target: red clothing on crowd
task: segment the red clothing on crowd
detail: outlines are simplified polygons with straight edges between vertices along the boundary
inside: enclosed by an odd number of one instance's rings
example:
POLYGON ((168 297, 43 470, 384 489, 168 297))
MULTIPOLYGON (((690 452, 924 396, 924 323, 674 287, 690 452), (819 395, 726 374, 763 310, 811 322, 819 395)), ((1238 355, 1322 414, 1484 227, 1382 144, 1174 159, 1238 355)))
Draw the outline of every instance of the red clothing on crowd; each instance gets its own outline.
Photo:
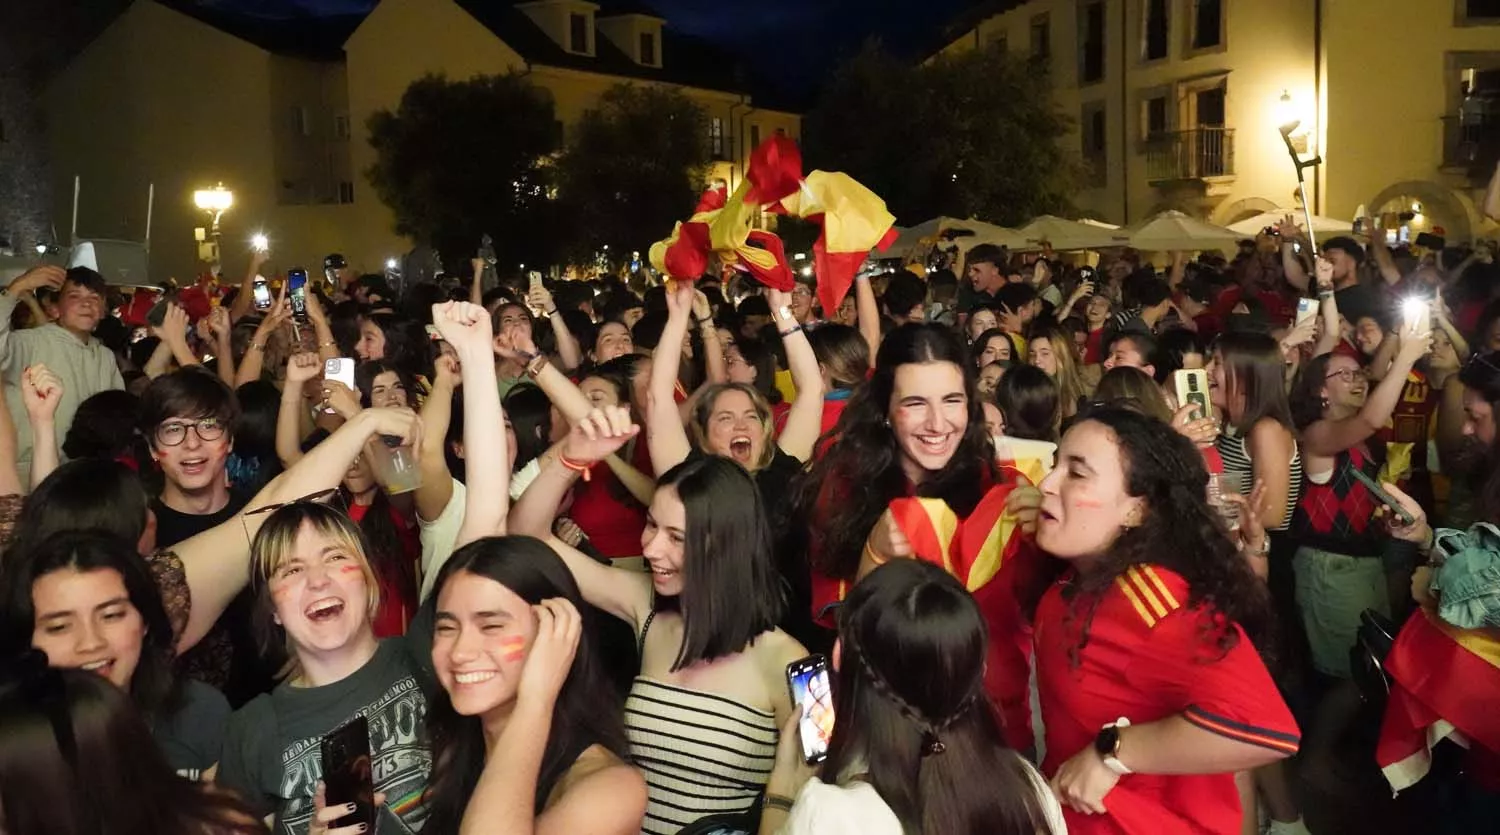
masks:
POLYGON ((1103 340, 1105 329, 1101 327, 1088 332, 1085 344, 1085 364, 1101 364, 1105 358, 1103 340))
MULTIPOLYGON (((1092 745, 1100 729, 1124 717, 1135 726, 1179 715, 1202 730, 1290 755, 1298 751, 1299 731, 1262 661, 1240 627, 1203 608, 1186 606, 1190 589, 1184 578, 1158 565, 1133 565, 1099 596, 1091 618, 1086 616, 1089 601, 1080 596, 1065 601, 1064 590, 1077 578, 1069 572, 1046 592, 1038 608, 1035 625, 1036 666, 1042 717, 1047 737, 1043 774, 1054 776, 1064 762, 1092 745), (1232 629, 1237 640, 1227 652, 1218 649, 1215 632, 1221 628, 1232 629), (1088 643, 1080 641, 1086 627, 1088 643)), ((1242 814, 1232 773, 1205 775, 1127 775, 1104 797, 1105 815, 1085 815, 1063 809, 1069 831, 1076 834, 1162 835, 1240 832, 1242 814)), ((1121 756, 1129 764, 1128 742, 1121 756)))
MULTIPOLYGON (((822 419, 819 436, 827 435, 836 425, 845 408, 848 404, 850 397, 848 390, 841 390, 824 397, 822 419)), ((779 438, 785 427, 787 416, 790 410, 790 404, 777 404, 773 409, 774 428, 775 436, 779 438)))
MULTIPOLYGON (((404 557, 400 567, 403 576, 393 576, 379 571, 375 572, 380 588, 380 604, 372 621, 374 633, 379 638, 403 636, 418 607, 416 576, 416 567, 421 555, 420 537, 416 527, 394 505, 388 504, 390 517, 399 533, 404 557)), ((370 506, 351 502, 348 511, 349 518, 357 525, 362 522, 370 506)))
MULTIPOLYGON (((567 515, 583 532, 600 555, 610 558, 639 556, 646 517, 646 508, 633 498, 604 461, 593 464, 589 481, 579 481, 574 488, 573 501, 567 515)), ((648 445, 639 440, 635 446, 642 449, 648 445)))

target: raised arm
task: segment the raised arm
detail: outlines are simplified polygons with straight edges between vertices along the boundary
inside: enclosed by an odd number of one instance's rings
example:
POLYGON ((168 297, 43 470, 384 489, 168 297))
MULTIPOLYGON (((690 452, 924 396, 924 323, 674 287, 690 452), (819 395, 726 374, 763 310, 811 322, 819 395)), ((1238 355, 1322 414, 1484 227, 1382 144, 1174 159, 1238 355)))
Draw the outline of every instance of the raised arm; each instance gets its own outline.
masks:
POLYGON ((453 494, 453 479, 448 467, 445 453, 446 437, 451 421, 454 394, 460 384, 460 370, 458 360, 446 354, 438 357, 435 363, 435 379, 420 412, 424 430, 418 464, 423 481, 414 493, 418 517, 425 520, 436 520, 447 506, 453 494))
POLYGON ((545 538, 569 567, 586 601, 631 624, 637 631, 651 610, 652 596, 649 576, 603 565, 551 536, 551 526, 562 498, 582 473, 607 456, 614 453, 640 431, 631 421, 629 409, 621 407, 594 409, 585 419, 574 424, 567 438, 541 458, 541 470, 511 512, 511 527, 514 533, 545 538))
POLYGON ((582 363, 583 355, 580 345, 561 315, 550 292, 544 286, 538 285, 531 288, 527 300, 529 305, 535 309, 543 311, 552 330, 557 347, 557 357, 564 370, 570 371, 579 367, 582 363))
POLYGON ((228 309, 217 306, 206 320, 210 338, 214 347, 214 358, 217 375, 229 388, 235 388, 237 380, 232 345, 232 321, 228 309))
MULTIPOLYGON (((18 463, 18 436, 9 408, 4 401, 0 399, 0 496, 22 496, 25 492, 20 477, 18 463)), ((8 538, 14 534, 13 526, 8 526, 12 529, 5 533, 6 542, 0 544, 8 544, 8 538)), ((35 459, 31 467, 36 468, 35 459)))
POLYGON ((254 285, 261 269, 269 258, 269 252, 265 250, 254 250, 252 254, 247 273, 243 278, 233 303, 228 311, 231 323, 236 322, 249 314, 254 302, 254 285))
POLYGON ((1461 363, 1467 360, 1471 352, 1470 344, 1452 322, 1451 312, 1440 291, 1436 296, 1433 311, 1438 325, 1448 337, 1453 346, 1458 359, 1461 363))
POLYGON ((816 357, 804 329, 790 312, 790 296, 776 289, 768 289, 768 299, 773 312, 773 317, 781 337, 797 394, 789 410, 778 444, 782 451, 803 462, 811 460, 814 447, 821 432, 823 405, 823 384, 816 357))
POLYGON ((464 520, 454 545, 460 547, 479 538, 505 534, 509 499, 510 467, 503 428, 504 422, 493 359, 493 333, 488 312, 481 306, 463 302, 447 302, 433 307, 433 321, 444 339, 454 347, 459 358, 464 389, 464 439, 468 478, 464 520))
POLYGON ((1325 258, 1319 257, 1316 264, 1317 291, 1320 304, 1319 313, 1322 318, 1323 332, 1314 349, 1314 357, 1330 353, 1337 348, 1341 335, 1341 324, 1336 295, 1332 281, 1332 263, 1325 258))
POLYGON ((289 358, 278 416, 275 441, 277 454, 284 467, 291 467, 303 457, 301 445, 303 439, 302 422, 305 405, 304 389, 306 384, 320 375, 322 371, 322 364, 318 356, 310 353, 298 353, 289 358))
POLYGON ((1301 443, 1304 454, 1327 459, 1364 441, 1386 424, 1399 401, 1410 371, 1417 360, 1425 354, 1430 344, 1430 333, 1403 332, 1400 336, 1401 344, 1385 378, 1369 392, 1364 405, 1358 413, 1342 420, 1319 420, 1302 432, 1301 443))
POLYGON ((415 413, 404 409, 369 409, 358 414, 262 489, 241 513, 215 527, 180 543, 171 549, 181 560, 192 598, 188 624, 176 642, 180 653, 197 643, 247 583, 250 575, 250 542, 269 514, 254 510, 276 504, 282 504, 338 487, 353 459, 362 453, 365 443, 376 434, 396 436, 411 444, 420 435, 420 423, 415 413))
POLYGON ((201 364, 201 360, 191 349, 187 340, 190 324, 189 316, 183 308, 174 302, 167 305, 162 326, 152 328, 153 332, 168 346, 179 367, 185 367, 201 364))
MULTIPOLYGON (((33 491, 46 477, 58 467, 60 454, 55 422, 55 414, 64 391, 60 378, 43 365, 38 364, 26 369, 23 373, 20 387, 23 401, 30 421, 33 443, 33 453, 30 475, 30 487, 33 491)), ((0 411, 6 411, 8 421, 8 410, 0 406, 0 411)), ((11 461, 15 461, 13 449, 11 461)))
POLYGON ((647 419, 647 438, 653 470, 663 474, 687 458, 692 450, 674 396, 681 358, 682 343, 688 327, 695 290, 691 282, 674 281, 667 294, 668 319, 657 347, 654 351, 648 390, 647 419))
POLYGON ((471 262, 472 275, 471 279, 469 300, 471 304, 483 306, 483 278, 487 262, 482 258, 473 258, 471 262))
POLYGON ((1370 251, 1383 279, 1387 284, 1392 285, 1399 283, 1402 277, 1401 271, 1396 264, 1389 248, 1386 243, 1383 230, 1375 227, 1373 219, 1368 218, 1364 220, 1365 228, 1371 229, 1370 251))
POLYGON ((565 418, 571 423, 581 419, 592 409, 592 404, 573 381, 539 354, 526 328, 520 324, 504 327, 493 343, 493 351, 504 358, 520 363, 527 368, 526 372, 565 418))
POLYGON ((711 306, 704 292, 695 290, 692 313, 695 326, 702 340, 706 376, 705 385, 728 382, 727 364, 725 357, 725 346, 720 345, 717 327, 713 321, 711 306))
POLYGON ((1080 280, 1077 285, 1061 307, 1054 312, 1054 320, 1061 323, 1067 320, 1078 303, 1084 299, 1093 296, 1095 284, 1090 280, 1080 280))
POLYGON ((879 308, 869 276, 861 273, 856 275, 854 287, 858 328, 867 343, 870 369, 875 368, 881 339, 880 317, 879 308))
POLYGON ((319 356, 324 360, 339 358, 340 353, 336 341, 333 336, 330 324, 317 294, 309 292, 306 296, 305 306, 308 322, 313 327, 316 341, 316 349, 319 356))
POLYGON ((283 291, 282 295, 265 315, 256 329, 236 374, 236 387, 260 379, 263 370, 264 354, 268 340, 290 319, 291 312, 283 291))
POLYGON ((1296 250, 1296 242, 1302 238, 1303 232, 1292 214, 1286 214, 1281 226, 1281 252, 1284 274, 1287 282, 1300 291, 1305 292, 1309 289, 1311 278, 1296 250))
POLYGON ((35 304, 34 291, 44 287, 55 291, 60 289, 66 278, 66 271, 57 266, 47 265, 34 268, 12 280, 0 294, 0 358, 8 363, 9 345, 12 332, 10 325, 12 315, 18 303, 24 300, 31 304, 35 304))

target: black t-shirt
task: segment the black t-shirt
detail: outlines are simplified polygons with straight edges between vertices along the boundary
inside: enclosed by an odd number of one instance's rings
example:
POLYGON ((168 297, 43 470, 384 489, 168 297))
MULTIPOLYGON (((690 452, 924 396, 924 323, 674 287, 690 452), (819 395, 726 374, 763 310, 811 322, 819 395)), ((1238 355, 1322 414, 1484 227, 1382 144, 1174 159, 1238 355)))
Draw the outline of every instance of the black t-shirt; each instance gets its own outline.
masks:
POLYGON ((431 747, 424 724, 428 695, 437 691, 431 669, 432 605, 423 606, 405 636, 383 640, 370 660, 356 672, 339 681, 319 687, 293 687, 285 683, 253 700, 230 717, 217 782, 237 792, 261 814, 273 814, 272 835, 299 835, 308 831, 316 784, 322 777, 321 738, 359 714, 368 717, 374 788, 387 796, 379 810, 376 830, 383 835, 409 835, 420 830, 428 813, 421 801, 431 772, 431 747))
POLYGON ((189 679, 183 683, 182 700, 177 709, 168 714, 153 718, 151 724, 153 736, 167 761, 179 775, 198 780, 203 772, 220 761, 226 728, 231 712, 229 704, 220 692, 200 682, 189 679))
MULTIPOLYGON (((177 659, 178 672, 222 690, 232 707, 238 707, 261 693, 268 692, 274 684, 273 673, 261 656, 252 623, 254 601, 247 589, 237 595, 202 640, 177 659)), ((232 490, 228 504, 218 512, 203 515, 183 513, 167 506, 158 497, 150 506, 157 519, 157 547, 167 549, 233 518, 248 504, 252 495, 232 490)))

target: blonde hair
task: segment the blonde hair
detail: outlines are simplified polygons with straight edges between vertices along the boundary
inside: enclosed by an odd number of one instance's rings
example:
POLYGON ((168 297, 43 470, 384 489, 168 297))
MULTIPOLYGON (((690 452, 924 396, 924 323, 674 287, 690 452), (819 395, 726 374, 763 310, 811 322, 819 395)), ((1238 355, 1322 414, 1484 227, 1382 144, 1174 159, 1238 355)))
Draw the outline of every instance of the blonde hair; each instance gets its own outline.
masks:
POLYGON ((372 621, 380 604, 380 585, 367 556, 367 545, 359 527, 343 513, 334 508, 311 502, 296 502, 282 507, 273 512, 253 538, 251 547, 250 590, 255 599, 254 619, 263 655, 269 656, 278 648, 286 653, 288 659, 276 676, 281 679, 298 674, 300 668, 295 649, 282 626, 275 623, 275 605, 270 592, 271 581, 277 571, 294 554, 299 536, 306 527, 316 536, 332 540, 344 548, 357 562, 367 587, 366 620, 372 621))
POLYGON ((1060 325, 1048 323, 1033 329, 1029 335, 1028 350, 1029 361, 1037 339, 1046 339, 1051 347, 1057 372, 1052 376, 1058 387, 1060 407, 1058 416, 1065 419, 1075 415, 1082 400, 1091 394, 1084 379, 1075 354, 1071 337, 1060 325))
POLYGON ((705 387, 695 394, 689 404, 689 425, 694 446, 705 453, 714 454, 708 447, 707 426, 716 402, 721 395, 729 391, 740 391, 750 398, 764 433, 764 444, 759 459, 753 463, 752 473, 769 465, 775 456, 776 443, 772 410, 764 396, 751 385, 740 383, 716 383, 705 387))

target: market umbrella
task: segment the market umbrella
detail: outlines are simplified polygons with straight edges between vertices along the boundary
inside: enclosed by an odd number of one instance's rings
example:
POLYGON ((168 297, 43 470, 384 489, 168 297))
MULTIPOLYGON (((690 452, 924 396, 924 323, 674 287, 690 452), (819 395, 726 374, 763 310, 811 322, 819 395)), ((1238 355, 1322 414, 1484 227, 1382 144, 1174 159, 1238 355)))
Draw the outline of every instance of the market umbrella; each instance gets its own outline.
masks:
POLYGON ((1223 249, 1232 251, 1244 236, 1232 230, 1211 224, 1174 210, 1168 210, 1119 232, 1128 245, 1139 250, 1152 251, 1193 251, 1223 249))
MULTIPOLYGON (((1229 225, 1227 228, 1248 239, 1260 233, 1264 228, 1280 224, 1287 215, 1293 215, 1299 226, 1305 225, 1306 221, 1300 209, 1278 209, 1273 211, 1265 212, 1229 225)), ((1313 231, 1317 236, 1352 235, 1352 226, 1350 222, 1316 215, 1312 217, 1313 231)))
POLYGON ((898 238, 879 258, 904 258, 934 246, 945 232, 964 231, 973 233, 954 238, 962 251, 980 243, 988 243, 1015 248, 1025 241, 1013 230, 974 219, 964 220, 944 215, 910 227, 898 228, 898 238))
POLYGON ((1093 221, 1088 222, 1071 220, 1050 215, 1043 215, 1014 231, 1025 242, 1016 249, 1031 250, 1041 249, 1048 244, 1057 251, 1112 248, 1124 245, 1123 241, 1119 240, 1117 232, 1093 221))

